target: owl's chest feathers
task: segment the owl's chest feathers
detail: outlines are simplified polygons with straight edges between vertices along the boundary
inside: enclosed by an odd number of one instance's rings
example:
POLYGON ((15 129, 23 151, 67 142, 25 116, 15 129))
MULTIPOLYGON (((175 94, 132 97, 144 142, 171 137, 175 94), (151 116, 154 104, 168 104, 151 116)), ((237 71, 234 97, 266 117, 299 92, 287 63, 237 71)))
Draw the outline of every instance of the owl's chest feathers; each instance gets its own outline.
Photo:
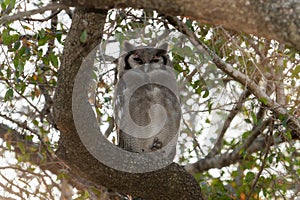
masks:
MULTIPOLYGON (((161 97, 162 97, 163 93, 162 95, 163 91, 155 84, 148 84, 145 88, 145 97, 150 98, 148 99, 156 100, 161 97)), ((139 97, 142 98, 143 98, 143 96, 139 97)))
MULTIPOLYGON (((120 120, 123 121, 125 117, 129 117, 122 114, 126 113, 124 109, 128 109, 130 116, 135 123, 140 126, 146 126, 150 124, 155 128, 157 121, 161 122, 165 120, 163 115, 160 110, 152 113, 150 119, 150 112, 151 106, 157 104, 161 104, 162 106, 166 105, 164 94, 164 90, 159 85, 155 84, 145 84, 134 91, 130 97, 128 95, 130 88, 126 88, 123 90, 123 94, 124 102, 129 101, 129 107, 121 106, 122 109, 121 112, 120 120)), ((165 133, 161 133, 154 137, 144 138, 131 138, 126 140, 124 145, 130 145, 131 151, 138 152, 148 152, 153 151, 160 148, 166 144, 169 136, 165 135, 165 133)))

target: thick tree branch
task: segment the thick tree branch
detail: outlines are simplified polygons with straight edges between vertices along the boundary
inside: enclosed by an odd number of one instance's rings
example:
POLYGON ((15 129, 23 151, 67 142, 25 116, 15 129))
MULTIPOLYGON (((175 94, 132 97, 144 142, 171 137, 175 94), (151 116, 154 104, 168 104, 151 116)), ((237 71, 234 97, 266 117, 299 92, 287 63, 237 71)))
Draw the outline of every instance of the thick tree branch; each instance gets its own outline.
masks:
POLYGON ((99 0, 76 0, 78 1, 62 0, 63 5, 90 8, 106 9, 113 8, 124 8, 128 7, 137 8, 144 8, 156 10, 160 13, 167 15, 178 16, 187 16, 202 21, 202 22, 217 25, 222 25, 226 28, 260 36, 270 39, 275 39, 295 47, 300 51, 300 2, 293 0, 282 0, 278 1, 268 0, 263 1, 251 0, 231 0, 227 1, 219 0, 204 0, 200 1, 194 0, 185 1, 177 0, 155 0, 147 1, 119 0, 115 1, 111 0, 97 1, 99 0))
POLYGON ((274 39, 300 49, 300 13, 299 9, 300 5, 300 1, 288 0, 275 1, 269 0, 264 1, 248 0, 241 0, 237 1, 231 0, 225 2, 221 0, 207 0, 203 1, 191 0, 192 1, 168 0, 145 1, 121 0, 115 1, 111 0, 99 1, 95 0, 89 1, 84 0, 76 1, 65 0, 60 4, 50 4, 44 7, 37 9, 19 13, 13 15, 0 17, 0 24, 6 23, 49 10, 62 9, 69 6, 73 7, 74 6, 84 8, 103 9, 132 7, 135 8, 144 8, 156 10, 160 13, 164 13, 165 15, 182 16, 188 16, 206 23, 217 25, 222 25, 226 28, 260 36, 270 39, 274 39))

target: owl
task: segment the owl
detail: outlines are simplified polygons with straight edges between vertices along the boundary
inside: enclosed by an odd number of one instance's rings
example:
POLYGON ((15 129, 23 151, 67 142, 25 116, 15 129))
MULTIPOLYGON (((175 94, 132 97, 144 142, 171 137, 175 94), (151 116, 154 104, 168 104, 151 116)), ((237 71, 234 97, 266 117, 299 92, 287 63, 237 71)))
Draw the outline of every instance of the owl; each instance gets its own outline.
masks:
POLYGON ((118 146, 128 151, 137 153, 152 152, 158 150, 163 150, 167 158, 174 160, 176 149, 177 137, 181 119, 181 109, 176 79, 172 63, 167 54, 167 43, 161 45, 156 48, 152 47, 140 46, 137 47, 126 41, 122 44, 124 54, 119 58, 118 69, 118 81, 115 88, 114 101, 114 114, 117 127, 118 142, 118 146))

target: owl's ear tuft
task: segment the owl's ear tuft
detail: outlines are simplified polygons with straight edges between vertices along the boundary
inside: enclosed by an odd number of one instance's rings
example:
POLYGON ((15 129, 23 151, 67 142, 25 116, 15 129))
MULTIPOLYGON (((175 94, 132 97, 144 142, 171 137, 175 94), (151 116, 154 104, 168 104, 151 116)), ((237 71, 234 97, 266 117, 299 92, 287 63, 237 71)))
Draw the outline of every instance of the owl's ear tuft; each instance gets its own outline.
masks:
POLYGON ((164 43, 162 44, 157 47, 158 51, 158 54, 161 55, 167 54, 168 48, 168 43, 164 43))
POLYGON ((128 42, 130 41, 125 40, 122 45, 122 50, 125 52, 129 52, 135 50, 135 46, 130 43, 128 42))

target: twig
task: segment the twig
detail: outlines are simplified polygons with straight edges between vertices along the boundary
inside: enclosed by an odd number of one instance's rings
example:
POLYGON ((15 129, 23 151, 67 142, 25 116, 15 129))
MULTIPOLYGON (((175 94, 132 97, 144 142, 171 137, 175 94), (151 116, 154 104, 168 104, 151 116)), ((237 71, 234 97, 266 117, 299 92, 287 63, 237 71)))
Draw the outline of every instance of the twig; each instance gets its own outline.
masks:
MULTIPOLYGON (((267 140, 268 142, 267 141, 267 146, 266 148, 264 157, 259 171, 251 185, 251 189, 248 195, 247 196, 247 200, 249 199, 254 190, 256 185, 257 185, 259 178, 261 175, 267 161, 267 159, 268 157, 271 144, 271 140, 267 140)), ((272 137, 272 134, 273 130, 270 130, 270 137, 272 137)), ((271 124, 271 129, 273 128, 271 124)))
POLYGON ((60 9, 56 11, 48 17, 41 19, 27 18, 22 19, 24 20, 33 21, 44 22, 49 20, 58 15, 62 10, 63 9, 60 9))
MULTIPOLYGON (((193 143, 197 145, 196 146, 194 149, 195 149, 195 151, 197 146, 202 155, 204 155, 204 152, 201 147, 197 139, 193 133, 193 132, 186 121, 186 120, 183 119, 183 122, 184 124, 187 128, 191 135, 193 139, 193 143)), ((197 155, 198 157, 199 155, 199 154, 196 150, 195 152, 197 155)))
POLYGON ((115 125, 115 122, 113 116, 109 122, 109 126, 105 132, 104 136, 107 138, 108 138, 111 133, 112 132, 115 125))
POLYGON ((206 157, 206 158, 210 158, 213 157, 220 152, 221 148, 222 148, 223 138, 225 134, 233 119, 240 110, 247 97, 250 95, 250 91, 246 89, 241 95, 239 100, 235 106, 231 111, 227 117, 226 121, 224 123, 221 131, 218 137, 217 141, 214 146, 211 150, 206 157))
POLYGON ((56 3, 51 3, 44 7, 36 9, 23 12, 20 12, 16 14, 12 15, 4 16, 0 18, 0 23, 1 25, 7 23, 7 22, 11 22, 16 20, 21 19, 27 16, 30 16, 35 14, 42 13, 48 10, 62 9, 70 7, 68 6, 63 5, 56 3))

